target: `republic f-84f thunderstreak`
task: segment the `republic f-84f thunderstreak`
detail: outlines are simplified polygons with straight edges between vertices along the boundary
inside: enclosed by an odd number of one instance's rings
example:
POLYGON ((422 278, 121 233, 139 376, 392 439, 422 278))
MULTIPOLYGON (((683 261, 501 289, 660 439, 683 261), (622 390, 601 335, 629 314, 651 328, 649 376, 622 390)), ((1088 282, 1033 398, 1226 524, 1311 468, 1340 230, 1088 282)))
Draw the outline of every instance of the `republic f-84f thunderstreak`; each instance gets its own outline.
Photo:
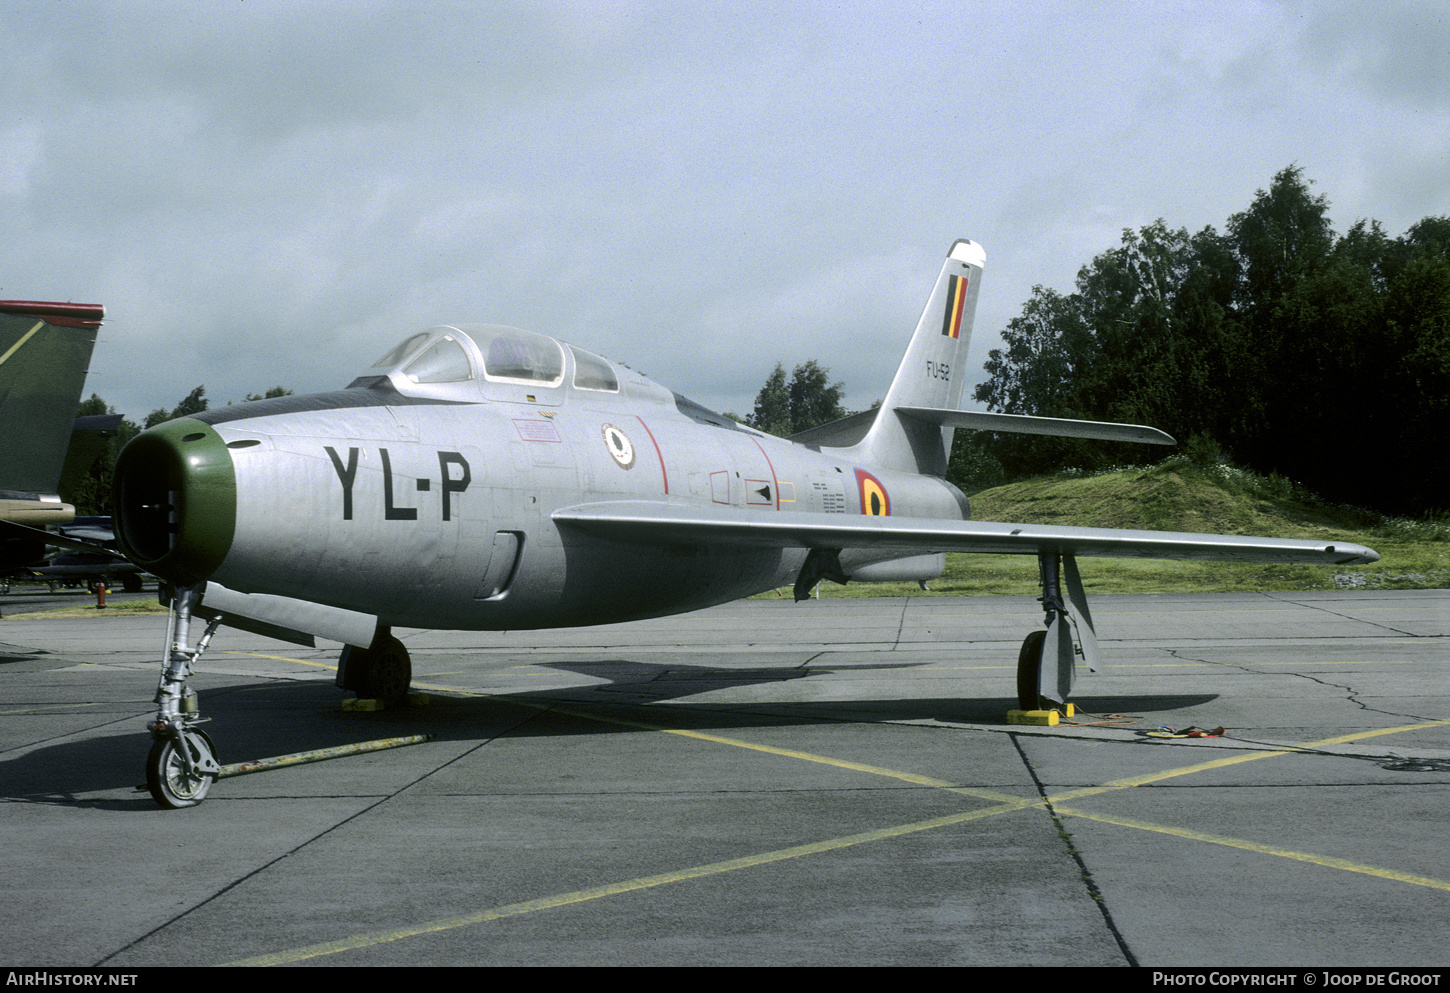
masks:
POLYGON ((511 630, 618 622, 695 610, 790 584, 800 600, 821 580, 927 579, 940 574, 946 551, 1036 555, 1040 562, 1046 628, 1028 635, 1019 657, 1019 696, 1025 709, 1066 701, 1079 663, 1095 670, 1099 655, 1075 557, 1120 556, 1326 563, 1370 562, 1379 556, 1360 544, 971 521, 966 496, 944 479, 954 428, 1010 431, 1172 444, 1171 437, 1148 427, 962 411, 963 370, 986 254, 972 241, 958 241, 950 250, 882 407, 790 439, 772 437, 714 413, 628 369, 540 334, 492 325, 452 324, 410 335, 342 390, 252 402, 169 421, 134 438, 117 461, 114 492, 116 533, 131 560, 174 585, 147 776, 157 802, 177 808, 202 801, 220 768, 186 680, 221 622, 310 644, 315 636, 344 643, 337 685, 365 697, 399 699, 408 691, 412 667, 393 627, 511 630))

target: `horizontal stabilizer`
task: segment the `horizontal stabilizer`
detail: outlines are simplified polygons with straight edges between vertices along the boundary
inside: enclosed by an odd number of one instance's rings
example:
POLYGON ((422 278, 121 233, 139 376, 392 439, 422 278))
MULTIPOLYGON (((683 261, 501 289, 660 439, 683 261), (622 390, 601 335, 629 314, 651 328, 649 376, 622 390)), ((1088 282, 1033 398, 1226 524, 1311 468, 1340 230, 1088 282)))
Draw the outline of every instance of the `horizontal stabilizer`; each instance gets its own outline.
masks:
POLYGON ((1279 538, 989 522, 814 513, 762 513, 723 507, 708 508, 649 501, 623 501, 588 504, 562 509, 551 515, 557 523, 614 540, 688 544, 722 544, 783 548, 866 549, 907 554, 941 551, 999 554, 1036 554, 1046 551, 1080 556, 1261 562, 1331 565, 1372 563, 1380 558, 1374 550, 1352 543, 1279 538))
POLYGON ((1149 426, 987 412, 915 407, 898 407, 897 413, 938 426, 987 431, 1140 443, 1162 445, 1175 445, 1177 440, 1160 430, 1149 426))
POLYGON ((876 419, 879 409, 874 408, 854 414, 790 435, 788 440, 798 444, 813 448, 828 447, 850 447, 860 442, 865 436, 876 419))

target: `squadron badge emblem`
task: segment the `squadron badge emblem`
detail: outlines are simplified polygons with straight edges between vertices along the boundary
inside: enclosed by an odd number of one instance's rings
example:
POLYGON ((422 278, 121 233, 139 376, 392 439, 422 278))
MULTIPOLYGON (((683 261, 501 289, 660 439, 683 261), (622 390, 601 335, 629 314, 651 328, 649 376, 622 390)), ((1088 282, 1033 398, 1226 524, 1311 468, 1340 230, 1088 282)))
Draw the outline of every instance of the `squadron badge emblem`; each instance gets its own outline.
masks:
POLYGON ((610 455, 620 467, 627 470, 632 468, 635 463, 635 450, 627 435, 619 428, 612 424, 604 423, 601 429, 605 443, 610 455))

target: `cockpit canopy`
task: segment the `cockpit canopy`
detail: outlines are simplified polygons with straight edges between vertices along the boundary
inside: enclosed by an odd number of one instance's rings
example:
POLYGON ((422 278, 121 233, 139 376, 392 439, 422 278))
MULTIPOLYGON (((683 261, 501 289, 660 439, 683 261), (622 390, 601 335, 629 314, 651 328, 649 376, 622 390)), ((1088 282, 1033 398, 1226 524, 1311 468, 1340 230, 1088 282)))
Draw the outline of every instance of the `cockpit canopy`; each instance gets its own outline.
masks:
POLYGON ((619 393, 619 376, 608 360, 533 332, 496 325, 439 326, 407 337, 384 355, 368 370, 367 376, 386 376, 405 394, 475 402, 483 398, 544 403, 560 403, 551 393, 567 381, 576 389, 595 392, 619 393))

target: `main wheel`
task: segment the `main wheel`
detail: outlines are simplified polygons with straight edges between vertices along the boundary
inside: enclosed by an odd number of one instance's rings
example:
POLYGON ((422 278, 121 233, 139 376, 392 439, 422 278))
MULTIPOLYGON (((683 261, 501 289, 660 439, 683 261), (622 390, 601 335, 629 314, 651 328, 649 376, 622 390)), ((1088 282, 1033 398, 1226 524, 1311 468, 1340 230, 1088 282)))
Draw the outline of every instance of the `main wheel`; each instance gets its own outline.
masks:
MULTIPOLYGON (((212 773, 189 775, 174 738, 161 738, 154 742, 147 760, 147 785, 155 801, 164 808, 175 809, 193 806, 202 802, 216 778, 212 773)), ((184 733, 183 738, 192 750, 193 763, 198 764, 208 757, 215 762, 216 752, 212 739, 203 731, 193 730, 184 733)))
POLYGON ((1046 637, 1046 631, 1040 630, 1031 633, 1025 638, 1019 652, 1017 682, 1019 704, 1022 710, 1039 710, 1039 683, 1042 658, 1046 637))
POLYGON ((360 699, 377 699, 392 707, 406 702, 411 680, 411 660, 406 648, 398 639, 389 634, 378 637, 371 648, 363 649, 352 646, 345 648, 346 689, 354 690, 360 699))

